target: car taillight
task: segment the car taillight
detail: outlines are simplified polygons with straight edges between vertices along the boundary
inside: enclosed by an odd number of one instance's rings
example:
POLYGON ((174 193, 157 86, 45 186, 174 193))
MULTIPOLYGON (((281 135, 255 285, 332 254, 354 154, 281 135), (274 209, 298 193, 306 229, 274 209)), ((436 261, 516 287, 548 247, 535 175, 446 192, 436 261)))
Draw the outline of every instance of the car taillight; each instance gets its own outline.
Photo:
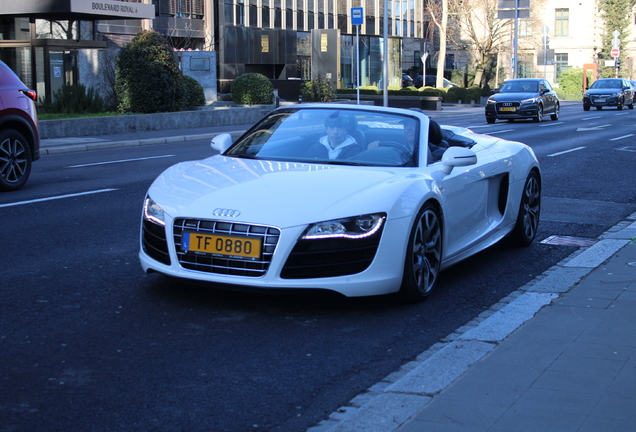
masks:
POLYGON ((28 89, 22 89, 24 90, 20 90, 20 92, 30 98, 31 100, 36 101, 37 99, 37 95, 36 91, 28 89))

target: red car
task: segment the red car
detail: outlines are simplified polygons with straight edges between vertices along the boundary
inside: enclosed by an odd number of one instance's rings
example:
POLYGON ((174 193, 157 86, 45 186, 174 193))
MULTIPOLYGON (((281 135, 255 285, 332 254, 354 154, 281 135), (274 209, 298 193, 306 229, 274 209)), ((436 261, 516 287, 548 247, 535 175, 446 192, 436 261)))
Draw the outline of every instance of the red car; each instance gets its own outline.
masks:
POLYGON ((35 102, 37 98, 36 92, 27 88, 18 77, 4 62, 0 61, 0 191, 12 191, 17 190, 25 184, 31 174, 32 162, 40 158, 40 137, 35 102))

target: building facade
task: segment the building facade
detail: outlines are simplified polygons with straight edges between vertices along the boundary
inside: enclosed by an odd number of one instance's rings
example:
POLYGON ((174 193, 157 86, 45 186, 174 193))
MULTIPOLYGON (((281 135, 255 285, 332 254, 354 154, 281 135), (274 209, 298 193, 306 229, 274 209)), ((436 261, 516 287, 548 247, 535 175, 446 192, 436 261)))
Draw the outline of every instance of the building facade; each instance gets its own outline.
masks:
POLYGON ((389 2, 388 33, 388 53, 383 53, 383 0, 107 0, 59 0, 55 2, 0 0, 0 58, 19 74, 22 80, 37 90, 40 96, 49 98, 62 84, 87 83, 106 88, 112 76, 96 77, 96 71, 103 75, 115 57, 107 55, 127 43, 141 30, 154 29, 166 36, 175 50, 215 51, 218 92, 228 93, 232 81, 246 72, 257 72, 269 77, 279 88, 299 88, 299 83, 322 74, 339 87, 354 87, 357 75, 356 54, 360 56, 360 84, 365 85, 379 84, 385 55, 389 63, 389 85, 400 85, 403 45, 423 46, 424 28, 421 11, 423 0, 401 0, 389 2), (351 7, 362 7, 364 12, 363 25, 353 27, 351 20, 351 7))

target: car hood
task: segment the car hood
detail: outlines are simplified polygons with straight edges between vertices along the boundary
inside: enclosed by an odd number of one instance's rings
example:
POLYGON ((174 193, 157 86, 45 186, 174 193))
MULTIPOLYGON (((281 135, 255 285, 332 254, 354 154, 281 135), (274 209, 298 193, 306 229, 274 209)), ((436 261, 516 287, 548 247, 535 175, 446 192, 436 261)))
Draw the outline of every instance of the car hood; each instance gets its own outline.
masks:
MULTIPOLYGON (((407 168, 374 168, 245 159, 221 156, 214 156, 204 160, 180 163, 171 167, 158 177, 149 190, 149 194, 170 217, 213 218, 214 209, 239 210, 240 214, 234 221, 272 225, 283 228, 312 222, 376 212, 389 212, 403 194, 406 188, 417 178, 424 178, 407 168)), ((414 211, 404 203, 393 216, 409 214, 414 211)))
POLYGON ((497 102, 509 102, 520 101, 535 98, 539 96, 539 94, 535 92, 515 92, 511 93, 497 93, 490 96, 490 100, 494 100, 497 102))
POLYGON ((596 89, 589 89, 584 93, 587 95, 599 95, 603 94, 607 95, 608 94, 613 94, 620 93, 624 90, 613 88, 600 88, 596 89))

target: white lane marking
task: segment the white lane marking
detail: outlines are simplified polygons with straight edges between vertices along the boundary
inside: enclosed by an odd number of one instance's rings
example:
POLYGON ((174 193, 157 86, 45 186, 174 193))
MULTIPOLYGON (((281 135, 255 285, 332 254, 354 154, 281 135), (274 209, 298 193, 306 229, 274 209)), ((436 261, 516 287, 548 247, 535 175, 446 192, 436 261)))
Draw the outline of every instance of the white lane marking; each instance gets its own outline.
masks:
POLYGON ((91 191, 84 192, 72 194, 63 195, 45 198, 36 199, 32 200, 16 202, 12 203, 0 204, 0 208, 21 205, 60 199, 69 198, 86 195, 115 191, 119 189, 109 188, 111 189, 106 189, 91 191))
POLYGON ((601 130, 606 127, 611 126, 611 124, 604 124, 606 125, 592 126, 594 127, 584 128, 577 128, 577 132, 580 131, 588 131, 597 130, 601 130))
POLYGON ((634 136, 634 134, 630 134, 626 135, 610 139, 610 141, 613 141, 622 139, 634 136))
POLYGON ((579 147, 568 150, 547 155, 547 157, 552 157, 569 153, 587 148, 583 146, 584 147, 579 147))
POLYGON ((539 127, 545 127, 559 125, 565 123, 563 122, 550 122, 552 123, 547 123, 539 125, 539 127))
POLYGON ((590 117, 582 118, 583 121, 588 120, 590 120, 600 118, 600 116, 593 116, 595 117, 590 117))
POLYGON ((490 134, 495 134, 509 132, 516 131, 513 129, 509 129, 505 130, 499 130, 487 132, 490 134))
POLYGON ((621 113, 617 113, 614 115, 618 116, 629 115, 629 113, 627 112, 623 112, 621 113))
POLYGON ((176 155, 163 155, 159 156, 129 159, 110 161, 94 163, 84 164, 75 165, 66 167, 67 168, 74 168, 92 166, 119 163, 135 161, 147 160, 151 159, 164 158, 173 157, 176 155))

